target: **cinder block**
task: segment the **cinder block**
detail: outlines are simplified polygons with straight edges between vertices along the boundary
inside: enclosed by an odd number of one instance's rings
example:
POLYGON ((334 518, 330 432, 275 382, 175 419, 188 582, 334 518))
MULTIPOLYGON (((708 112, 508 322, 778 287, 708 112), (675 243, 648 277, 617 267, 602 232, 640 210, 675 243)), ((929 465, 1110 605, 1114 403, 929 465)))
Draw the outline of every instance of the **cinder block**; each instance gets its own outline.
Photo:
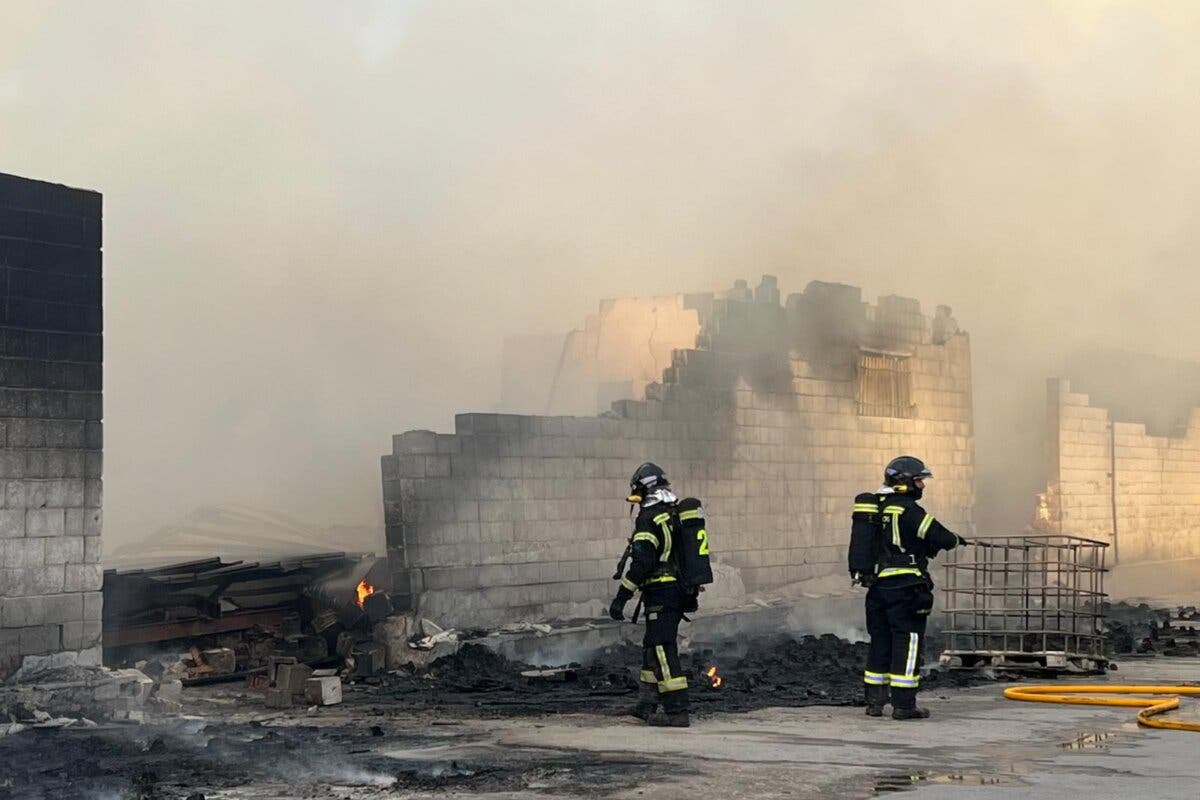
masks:
POLYGON ((99 622, 102 618, 103 594, 98 591, 81 593, 82 601, 82 619, 86 622, 99 622))
POLYGON ((275 681, 276 688, 287 692, 292 695, 300 695, 305 693, 305 684, 312 676, 312 668, 304 664, 283 664, 278 666, 276 670, 275 681))
POLYGON ((98 591, 102 589, 103 579, 102 568, 97 564, 67 564, 65 568, 65 580, 64 587, 65 591, 83 592, 88 591, 98 591))
POLYGON ((10 509, 0 510, 0 539, 16 538, 25 536, 25 521, 26 523, 25 510, 22 508, 10 509))
POLYGON ((265 690, 264 701, 267 708, 278 709, 284 709, 292 707, 293 703, 292 693, 282 688, 273 687, 265 690))
POLYGON ((77 593, 46 596, 43 603, 43 619, 44 623, 67 622, 82 622, 83 599, 81 594, 77 593))
POLYGON ((0 453, 0 477, 7 478, 21 478, 26 477, 27 461, 26 454, 18 450, 2 450, 0 453))
POLYGON ((98 508, 90 508, 85 509, 84 524, 84 536, 100 536, 102 527, 102 511, 98 508))
POLYGON ((61 625, 38 625, 38 626, 22 628, 19 633, 19 655, 37 655, 56 652, 62 649, 61 625))
POLYGON ((305 702, 321 706, 337 704, 342 701, 342 687, 340 679, 334 675, 325 677, 309 678, 305 683, 305 702))
POLYGON ((83 649, 84 623, 80 621, 74 621, 72 622, 64 622, 61 627, 62 645, 64 649, 69 650, 83 649))
POLYGON ((66 536, 45 540, 45 555, 44 562, 47 566, 71 563, 83 563, 85 555, 85 539, 81 536, 64 537, 66 536))
POLYGON ((414 430, 393 436, 393 455, 433 454, 437 453, 437 437, 433 431, 425 430, 414 430))
POLYGON ((87 510, 83 508, 70 508, 65 509, 64 522, 64 534, 68 537, 84 535, 84 521, 87 510))
POLYGON ((42 595, 52 594, 67 591, 65 581, 65 567, 60 565, 33 568, 29 569, 30 589, 33 594, 42 595))
POLYGON ((4 507, 8 509, 20 509, 26 507, 26 485, 24 481, 19 479, 5 480, 4 507))
POLYGON ((103 448, 103 423, 99 421, 87 421, 85 424, 85 437, 84 448, 98 450, 103 448))
POLYGON ((53 508, 33 509, 26 509, 26 535, 30 537, 48 537, 61 536, 65 534, 65 521, 64 508, 53 508))
POLYGON ((9 569, 21 569, 41 567, 45 564, 45 539, 36 539, 23 538, 0 540, 0 564, 9 569))

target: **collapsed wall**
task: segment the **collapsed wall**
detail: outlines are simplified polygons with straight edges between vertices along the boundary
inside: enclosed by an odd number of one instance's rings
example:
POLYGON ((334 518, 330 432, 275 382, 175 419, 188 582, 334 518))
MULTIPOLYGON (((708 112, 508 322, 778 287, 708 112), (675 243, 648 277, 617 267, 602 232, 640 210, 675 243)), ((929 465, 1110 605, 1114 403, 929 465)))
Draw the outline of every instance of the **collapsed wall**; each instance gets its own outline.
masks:
POLYGON ((621 400, 601 417, 459 414, 453 435, 414 430, 394 437, 393 452, 382 459, 383 495, 394 593, 428 616, 464 626, 597 613, 597 602, 613 593, 613 566, 631 531, 624 498, 629 476, 638 463, 651 459, 663 465, 680 492, 704 499, 721 582, 764 593, 805 579, 843 572, 850 503, 855 493, 877 487, 882 465, 899 453, 918 454, 931 464, 938 479, 927 506, 954 529, 972 531, 973 467, 969 342, 943 305, 932 319, 923 315, 916 300, 891 296, 866 305, 857 287, 815 282, 782 304, 773 290, 716 299, 693 349, 676 350, 660 381, 646 387, 644 400, 621 400))
POLYGON ((18 667, 24 656, 85 651, 98 663, 101 628, 101 521, 102 385, 101 196, 96 193, 0 174, 0 420, 0 500, 0 679, 18 667))
POLYGON ((1174 436, 1148 434, 1145 423, 1114 420, 1109 409, 1093 406, 1088 395, 1072 391, 1070 380, 1052 379, 1048 383, 1047 401, 1048 481, 1046 492, 1039 496, 1034 527, 1048 532, 1067 533, 1110 542, 1112 561, 1124 563, 1200 557, 1200 532, 1194 522, 1200 514, 1200 409, 1192 409, 1184 427, 1174 436))

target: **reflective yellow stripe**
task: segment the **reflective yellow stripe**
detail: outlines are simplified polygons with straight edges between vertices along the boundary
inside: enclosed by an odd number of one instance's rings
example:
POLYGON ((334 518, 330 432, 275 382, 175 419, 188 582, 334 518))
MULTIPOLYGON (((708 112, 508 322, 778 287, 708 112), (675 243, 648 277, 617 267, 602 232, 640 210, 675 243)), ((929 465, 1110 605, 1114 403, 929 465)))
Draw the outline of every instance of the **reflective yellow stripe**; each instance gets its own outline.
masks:
POLYGON ((652 670, 642 669, 640 673, 640 682, 650 684, 657 684, 657 680, 652 670))
POLYGON ((893 543, 903 554, 904 550, 900 534, 898 523, 900 516, 899 514, 893 514, 891 517, 893 543))
POLYGON ((934 516, 927 514, 922 521, 918 529, 917 535, 919 539, 924 539, 928 530, 934 521, 934 516))
POLYGON ((640 541, 646 541, 652 543, 656 550, 658 549, 660 543, 658 537, 654 534, 650 532, 636 532, 631 540, 635 542, 640 541))
POLYGON ((879 513, 879 507, 873 504, 863 503, 856 503, 854 506, 854 512, 879 513))
POLYGON ((891 674, 889 677, 892 688, 918 688, 920 681, 919 676, 913 677, 908 677, 901 675, 891 674))
POLYGON ((668 680, 672 677, 664 647, 658 644, 655 649, 659 662, 662 676, 664 681, 668 680))
POLYGON ((884 578, 902 575, 922 575, 921 571, 914 567, 892 567, 886 568, 879 572, 877 577, 884 578))
POLYGON ((639 587, 627 577, 622 577, 620 581, 622 587, 626 588, 630 591, 637 591, 639 587))
POLYGON ((669 520, 670 515, 667 511, 658 515, 653 518, 653 522, 660 525, 664 524, 665 521, 669 520))
POLYGON ((662 693, 682 690, 687 688, 687 681, 686 676, 673 677, 671 673, 664 647, 660 645, 655 647, 656 654, 657 654, 663 679, 658 682, 659 692, 662 693))
POLYGON ((660 694, 665 693, 683 690, 688 688, 687 678, 682 676, 658 683, 660 694))
POLYGON ((680 520, 701 518, 702 515, 700 509, 694 509, 681 512, 679 515, 680 520))
POLYGON ((883 509, 883 513, 892 514, 903 514, 905 510, 904 506, 890 505, 892 506, 887 506, 883 509))
POLYGON ((675 576, 667 575, 661 575, 663 576, 652 577, 646 580, 643 584, 643 586, 654 584, 658 584, 676 582, 677 578, 675 576))
POLYGON ((887 674, 868 671, 864 671, 864 682, 869 685, 888 685, 889 681, 889 677, 887 674))
POLYGON ((912 678, 916 671, 916 664, 919 645, 919 635, 915 632, 910 632, 908 649, 905 667, 905 677, 912 678))
MULTIPOLYGON (((671 527, 668 522, 664 522, 660 525, 663 535, 663 541, 662 552, 660 560, 663 564, 669 562, 673 545, 671 527)), ((669 515, 660 515, 660 516, 669 518, 669 515)))

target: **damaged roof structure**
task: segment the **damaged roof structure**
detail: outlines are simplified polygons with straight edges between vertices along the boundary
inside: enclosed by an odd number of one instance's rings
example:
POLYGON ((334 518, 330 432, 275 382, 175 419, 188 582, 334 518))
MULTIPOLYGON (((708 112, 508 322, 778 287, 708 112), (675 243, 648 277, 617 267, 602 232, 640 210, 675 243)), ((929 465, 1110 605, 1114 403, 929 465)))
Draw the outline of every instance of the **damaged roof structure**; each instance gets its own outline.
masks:
MULTIPOLYGON (((816 281, 782 301, 775 278, 766 276, 754 291, 741 283, 725 295, 681 295, 671 308, 691 311, 699 325, 693 342, 675 349, 658 379, 598 416, 467 413, 457 415, 453 435, 414 430, 394 437, 393 452, 382 458, 383 499, 393 592, 400 602, 450 624, 484 625, 525 618, 595 616, 595 601, 610 594, 613 563, 629 535, 622 502, 632 468, 645 459, 663 464, 680 492, 705 498, 724 591, 767 591, 812 578, 843 573, 847 498, 878 482, 880 465, 899 452, 920 452, 936 467, 939 490, 935 510, 953 529, 972 532, 973 454, 969 339, 944 305, 926 316, 917 300, 890 295, 868 304, 857 287, 816 281)), ((606 302, 590 325, 593 341, 604 342, 606 318, 622 305, 606 302)), ((565 346, 575 362, 587 360, 587 349, 573 348, 565 346)), ((563 393, 561 369, 551 390, 563 393)))

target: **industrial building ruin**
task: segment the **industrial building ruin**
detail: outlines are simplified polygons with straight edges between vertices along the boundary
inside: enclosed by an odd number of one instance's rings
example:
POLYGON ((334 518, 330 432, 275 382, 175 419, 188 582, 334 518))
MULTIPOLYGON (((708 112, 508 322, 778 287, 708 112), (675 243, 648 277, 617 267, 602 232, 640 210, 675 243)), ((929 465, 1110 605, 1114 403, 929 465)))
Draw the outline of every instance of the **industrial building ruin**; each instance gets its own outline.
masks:
POLYGON ((102 199, 99 193, 0 174, 0 270, 3 274, 0 314, 0 483, 4 486, 0 531, 0 679, 17 669, 25 656, 60 653, 81 654, 84 662, 98 663, 101 628, 102 329, 101 250, 102 199))
POLYGON ((1173 561, 1172 576, 1158 575, 1158 583, 1169 577, 1181 579, 1200 562, 1200 536, 1190 522, 1197 508, 1196 479, 1200 472, 1200 363, 1093 347, 1078 351, 1064 361, 1059 377, 1047 381, 1046 406, 1046 489, 1038 495, 1033 527, 1040 532, 1073 534, 1103 541, 1110 545, 1110 561, 1130 572, 1136 565, 1173 561))
MULTIPOLYGON (((944 305, 926 316, 915 299, 887 295, 870 305, 857 287, 815 281, 782 303, 774 278, 767 276, 753 292, 741 283, 728 293, 657 298, 654 306, 668 308, 676 336, 695 330, 695 340, 674 348, 658 379, 639 389, 643 352, 604 326, 628 302, 608 300, 582 333, 569 335, 543 397, 552 409, 571 396, 583 405, 622 384, 637 396, 619 400, 600 416, 459 413, 453 435, 414 430, 394 437, 393 452, 382 458, 383 497, 393 590, 402 603, 449 624, 484 625, 524 619, 596 614, 589 604, 610 593, 613 563, 629 534, 622 501, 632 467, 649 458, 665 464, 680 491, 705 498, 723 592, 768 592, 804 580, 843 572, 848 497, 878 483, 880 465, 899 452, 918 451, 939 467, 935 513, 954 529, 972 532, 973 454, 969 339, 944 305), (625 349, 625 374, 610 356, 625 349)), ((660 357, 650 337, 637 337, 651 362, 660 357)))

